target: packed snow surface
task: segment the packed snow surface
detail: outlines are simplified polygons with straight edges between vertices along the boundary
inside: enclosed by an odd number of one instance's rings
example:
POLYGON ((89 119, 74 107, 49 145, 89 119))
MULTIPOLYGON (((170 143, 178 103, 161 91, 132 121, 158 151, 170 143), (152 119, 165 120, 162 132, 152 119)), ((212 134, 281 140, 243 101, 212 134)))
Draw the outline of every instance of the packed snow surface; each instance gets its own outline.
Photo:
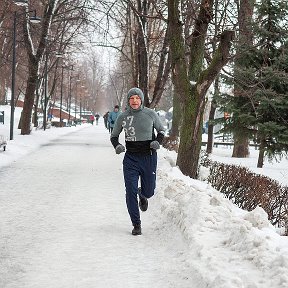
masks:
MULTIPOLYGON (((250 212, 239 209, 221 194, 204 181, 195 180, 183 175, 176 165, 176 153, 161 148, 158 154, 157 186, 154 197, 149 200, 148 211, 141 213, 143 236, 131 236, 132 228, 125 204, 125 191, 122 172, 122 164, 123 154, 117 156, 111 145, 108 132, 101 121, 98 126, 86 124, 82 126, 33 131, 30 136, 22 136, 15 129, 15 139, 8 142, 6 151, 0 151, 0 288, 65 288, 126 287, 217 288, 288 288, 288 238, 279 235, 269 222, 266 213, 259 207, 250 212)), ((273 171, 273 164, 266 165, 275 175, 287 171, 287 160, 275 164, 273 171)), ((0 134, 8 136, 9 126, 0 124, 0 134)), ((220 149, 214 157, 221 158, 220 149)))

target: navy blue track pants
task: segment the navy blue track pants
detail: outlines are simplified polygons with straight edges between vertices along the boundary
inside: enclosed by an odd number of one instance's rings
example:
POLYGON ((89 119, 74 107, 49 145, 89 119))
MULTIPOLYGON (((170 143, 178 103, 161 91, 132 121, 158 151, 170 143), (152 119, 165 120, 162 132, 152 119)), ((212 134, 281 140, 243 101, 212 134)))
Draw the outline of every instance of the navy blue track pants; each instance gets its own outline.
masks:
POLYGON ((123 171, 126 190, 126 202, 128 211, 133 225, 141 223, 137 197, 138 191, 138 181, 140 176, 141 190, 141 195, 147 198, 153 197, 156 184, 157 155, 156 151, 148 155, 137 155, 126 152, 123 161, 123 171))

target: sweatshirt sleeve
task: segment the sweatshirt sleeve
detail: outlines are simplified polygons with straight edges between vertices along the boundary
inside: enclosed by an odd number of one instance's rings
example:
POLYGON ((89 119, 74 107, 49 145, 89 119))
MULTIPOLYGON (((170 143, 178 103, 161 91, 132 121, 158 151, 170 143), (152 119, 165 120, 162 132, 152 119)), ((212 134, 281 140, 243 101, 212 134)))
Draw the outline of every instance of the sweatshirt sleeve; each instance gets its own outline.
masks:
POLYGON ((155 140, 159 142, 161 145, 164 138, 165 134, 165 129, 161 122, 161 121, 158 115, 155 111, 153 111, 154 113, 154 128, 156 129, 157 133, 156 139, 155 140))
POLYGON ((117 145, 120 144, 119 141, 119 136, 122 131, 123 127, 122 126, 122 118, 121 113, 117 118, 111 134, 110 140, 114 148, 116 148, 117 145))

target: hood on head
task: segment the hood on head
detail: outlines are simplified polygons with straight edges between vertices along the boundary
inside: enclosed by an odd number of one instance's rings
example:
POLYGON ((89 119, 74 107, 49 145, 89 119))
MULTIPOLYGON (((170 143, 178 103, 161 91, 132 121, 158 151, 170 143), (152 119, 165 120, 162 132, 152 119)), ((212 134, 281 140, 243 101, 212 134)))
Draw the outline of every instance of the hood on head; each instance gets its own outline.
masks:
POLYGON ((141 104, 140 109, 142 109, 144 104, 144 95, 141 89, 136 87, 132 88, 128 91, 127 96, 127 106, 129 110, 131 108, 129 104, 129 100, 131 96, 136 95, 138 95, 141 99, 141 104))

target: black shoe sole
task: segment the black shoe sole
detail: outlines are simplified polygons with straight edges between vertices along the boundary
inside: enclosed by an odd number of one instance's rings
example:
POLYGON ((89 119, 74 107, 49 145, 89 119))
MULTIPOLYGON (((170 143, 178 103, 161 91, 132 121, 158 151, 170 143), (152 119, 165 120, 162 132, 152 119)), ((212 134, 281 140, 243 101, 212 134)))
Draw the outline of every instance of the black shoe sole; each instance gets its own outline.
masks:
POLYGON ((132 235, 137 236, 137 235, 141 235, 142 233, 141 229, 142 228, 138 229, 133 228, 132 233, 132 235))
POLYGON ((147 211, 148 207, 148 201, 145 197, 143 200, 143 198, 141 199, 140 197, 139 202, 139 207, 142 212, 143 212, 147 211))

